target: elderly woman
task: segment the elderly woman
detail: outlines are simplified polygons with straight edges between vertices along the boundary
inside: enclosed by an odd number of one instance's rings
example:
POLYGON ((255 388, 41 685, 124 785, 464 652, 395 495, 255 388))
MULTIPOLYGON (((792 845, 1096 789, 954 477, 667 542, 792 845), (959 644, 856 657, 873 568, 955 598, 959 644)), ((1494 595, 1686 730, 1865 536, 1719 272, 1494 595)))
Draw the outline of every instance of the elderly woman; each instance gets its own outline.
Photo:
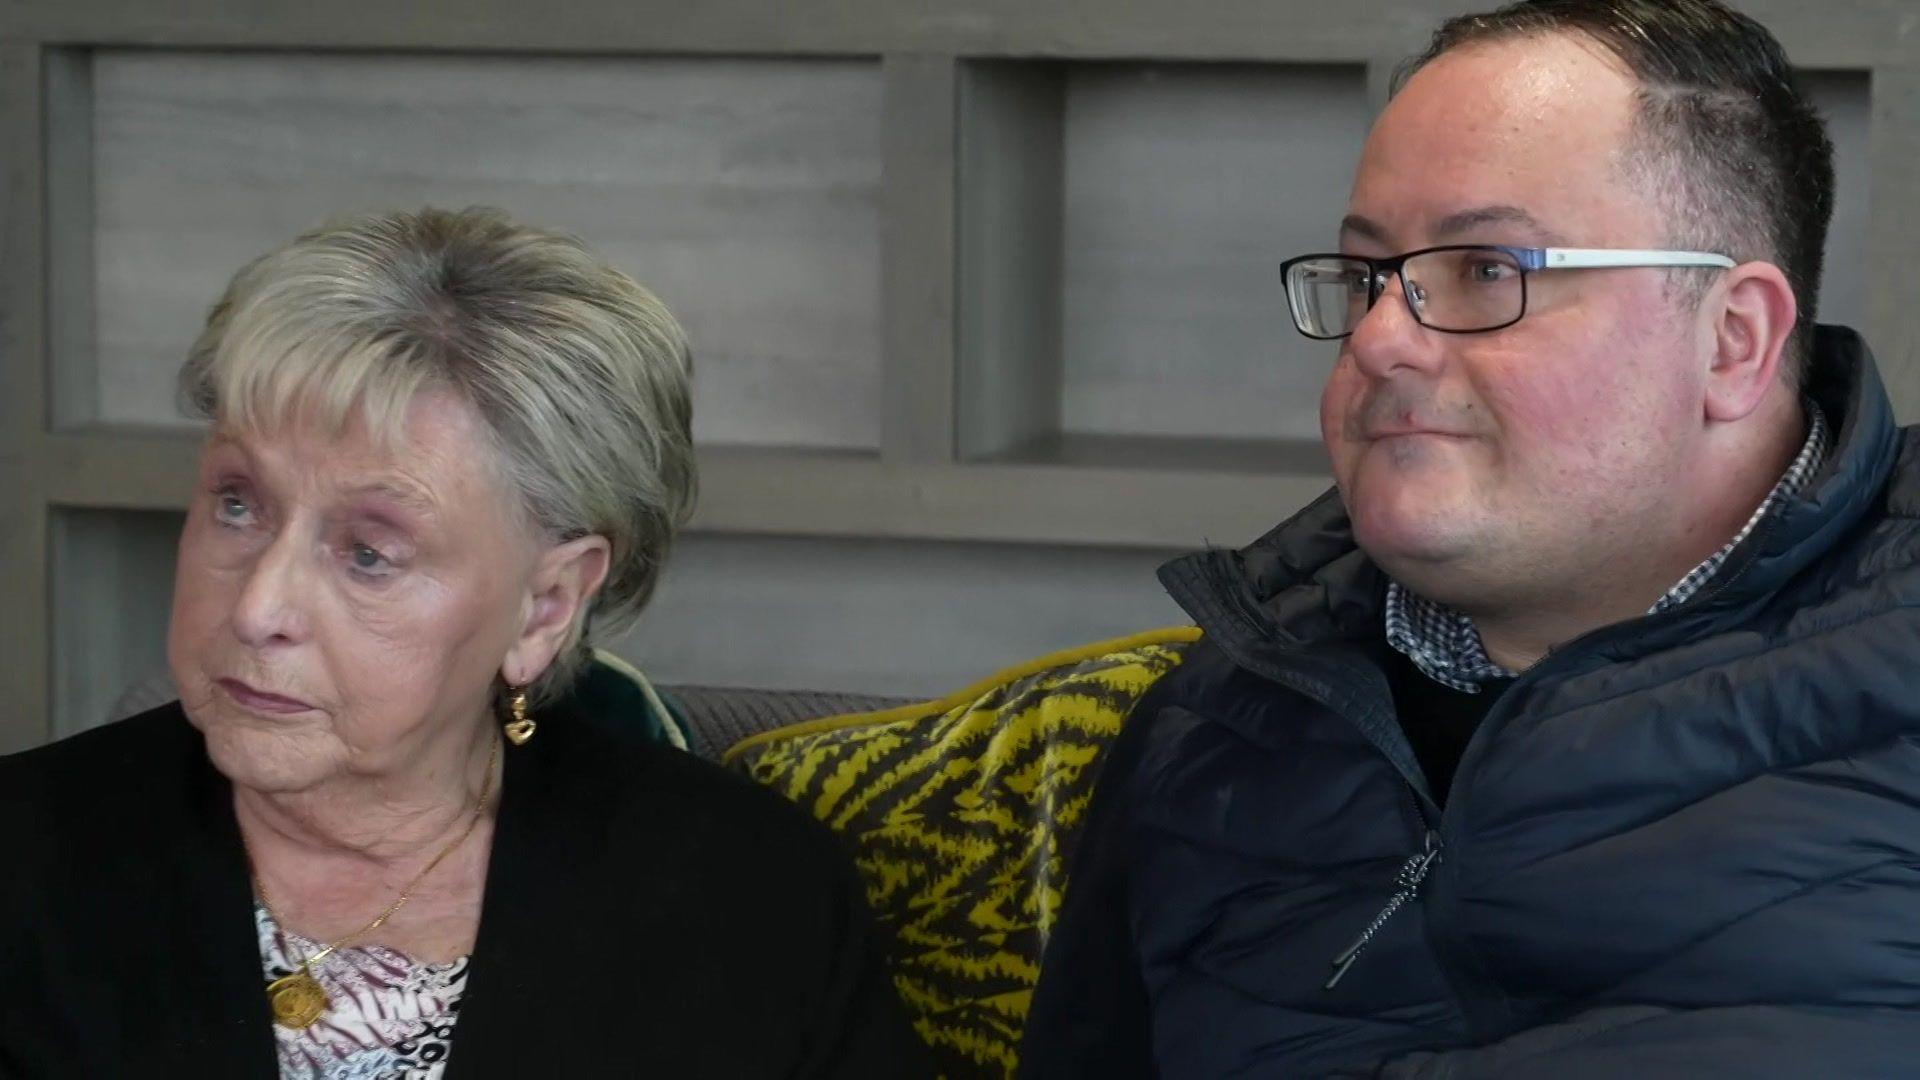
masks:
POLYGON ((727 1077, 911 1075, 914 1040, 886 978, 853 871, 823 828, 776 796, 645 736, 636 718, 588 713, 567 697, 591 639, 616 631, 643 607, 692 494, 688 351, 681 329, 653 296, 572 240, 518 226, 495 211, 428 211, 343 221, 312 232, 242 269, 212 312, 182 372, 183 398, 211 423, 180 548, 168 654, 181 701, 0 763, 5 870, 0 888, 0 1075, 239 1077, 727 1077))

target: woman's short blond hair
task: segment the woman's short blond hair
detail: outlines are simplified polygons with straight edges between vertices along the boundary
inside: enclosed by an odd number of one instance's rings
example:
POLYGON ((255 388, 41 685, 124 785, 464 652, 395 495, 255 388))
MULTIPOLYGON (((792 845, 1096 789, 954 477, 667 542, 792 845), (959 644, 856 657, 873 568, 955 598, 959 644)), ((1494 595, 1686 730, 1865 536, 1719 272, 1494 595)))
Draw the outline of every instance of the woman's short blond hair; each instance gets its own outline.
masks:
POLYGON ((212 310, 179 375, 183 407, 192 415, 241 430, 270 430, 298 415, 340 432, 356 419, 389 443, 400 436, 409 405, 422 390, 449 390, 475 408, 499 454, 500 466, 532 528, 555 542, 596 533, 612 548, 608 575, 585 620, 534 689, 536 698, 549 699, 573 679, 590 643, 628 626, 649 599, 676 530, 690 512, 695 493, 695 466, 690 427, 690 352, 683 329, 655 296, 571 236, 519 225, 495 208, 471 207, 349 217, 319 227, 241 268, 212 310))

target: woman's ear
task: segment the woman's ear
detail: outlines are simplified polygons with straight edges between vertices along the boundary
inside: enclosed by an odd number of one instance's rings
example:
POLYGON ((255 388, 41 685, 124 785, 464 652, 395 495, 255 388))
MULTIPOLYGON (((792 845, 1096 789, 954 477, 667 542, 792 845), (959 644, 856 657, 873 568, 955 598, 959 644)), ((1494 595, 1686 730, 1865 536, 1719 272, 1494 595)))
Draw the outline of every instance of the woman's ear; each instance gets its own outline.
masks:
POLYGON ((1782 270, 1767 262, 1749 262, 1729 270, 1710 303, 1712 357, 1707 377, 1705 408, 1707 421, 1730 422, 1744 419, 1760 406, 1778 380, 1797 317, 1797 300, 1782 270))
POLYGON ((610 563, 610 545, 603 536, 589 535, 549 547, 536 564, 523 606, 525 613, 520 632, 503 660, 501 674, 510 686, 525 686, 540 677, 570 640, 607 575, 610 563))

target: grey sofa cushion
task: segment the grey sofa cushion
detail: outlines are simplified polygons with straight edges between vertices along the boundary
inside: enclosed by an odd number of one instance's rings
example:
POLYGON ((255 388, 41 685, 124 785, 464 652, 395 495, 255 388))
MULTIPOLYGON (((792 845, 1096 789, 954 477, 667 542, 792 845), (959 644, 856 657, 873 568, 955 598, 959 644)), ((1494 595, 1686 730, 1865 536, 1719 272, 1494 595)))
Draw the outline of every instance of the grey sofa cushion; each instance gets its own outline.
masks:
POLYGON ((716 761, 730 746, 751 735, 820 717, 882 710, 910 703, 913 699, 795 690, 767 690, 698 686, 663 686, 663 692, 682 709, 687 721, 690 751, 716 761))

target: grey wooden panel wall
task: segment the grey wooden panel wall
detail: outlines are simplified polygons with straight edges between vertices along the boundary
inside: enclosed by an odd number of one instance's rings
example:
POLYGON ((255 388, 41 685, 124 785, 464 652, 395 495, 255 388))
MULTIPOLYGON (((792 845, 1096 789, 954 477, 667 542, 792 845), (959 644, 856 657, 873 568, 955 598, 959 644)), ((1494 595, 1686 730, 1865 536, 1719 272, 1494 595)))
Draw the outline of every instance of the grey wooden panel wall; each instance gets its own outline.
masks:
POLYGON ((343 212, 478 203, 502 206, 524 221, 576 231, 663 298, 687 327, 697 349, 695 434, 705 442, 872 450, 879 440, 879 67, 872 61, 528 58, 102 51, 91 58, 97 420, 114 424, 174 424, 173 376, 209 305, 238 266, 326 217, 343 212))
POLYGON ((1806 72, 1807 89, 1825 117, 1836 149, 1836 195, 1833 221, 1830 228, 1818 316, 1821 320, 1866 329, 1871 295, 1871 273, 1867 261, 1869 251, 1871 78, 1867 73, 1806 72))
POLYGON ((182 517, 176 513, 98 510, 58 510, 52 517, 53 681, 53 733, 59 737, 101 722, 130 684, 166 669, 166 629, 170 615, 173 569, 182 517))
POLYGON ((1159 587, 1153 570, 1171 552, 1050 546, 699 536, 684 543, 650 608, 627 638, 613 647, 665 681, 774 688, 793 687, 933 697, 955 691, 1008 665, 1075 645, 1189 621, 1159 587))
MULTIPOLYGON (((699 346, 697 431, 703 442, 871 449, 879 444, 878 70, 872 64, 725 60, 596 60, 102 52, 91 60, 95 401, 77 403, 82 414, 109 424, 176 425, 171 381, 209 303, 238 265, 328 215, 356 209, 482 202, 582 234, 670 302, 699 346)), ((1071 64, 1064 79, 1061 320, 1051 428, 1068 435, 1317 440, 1317 393, 1332 350, 1293 334, 1278 293, 1277 258, 1330 245, 1370 114, 1363 68, 1224 65, 1071 64)), ((1841 181, 1823 318, 1857 325, 1864 318, 1868 77, 1819 72, 1810 81, 1839 145, 1841 181)), ((976 407, 1013 408, 1003 397, 976 407)))
POLYGON ((1332 248, 1371 113, 1363 67, 1077 65, 1066 82, 1063 432, 1072 434, 1318 440, 1318 393, 1331 356, 1328 348, 1294 333, 1281 296, 1276 264, 1288 254, 1332 248))
MULTIPOLYGON (((1310 449, 1312 400, 1325 359, 1284 331, 1271 263, 1329 235, 1367 114, 1384 100, 1388 72, 1443 14, 1486 5, 1475 0, 1225 0, 1197 9, 1178 0, 1117 0, 1094 7, 999 0, 583 2, 562 17, 523 1, 19 0, 0 9, 0 122, 6 133, 0 298, 0 586, 14 617, 0 622, 0 750, 31 744, 80 717, 157 653, 170 577, 170 522, 191 491, 193 433, 170 420, 171 372, 200 312, 237 264, 321 216, 361 206, 480 200, 584 233, 663 295, 691 326, 698 351, 704 502, 660 605, 624 647, 669 677, 899 691, 936 690, 1017 656, 1170 616, 1147 571, 1171 547, 1244 541, 1324 488, 1324 465, 1310 449), (848 658, 808 633, 839 627, 848 658)), ((1920 21, 1912 0, 1741 0, 1809 70, 1840 145, 1840 191, 1822 315, 1867 327, 1903 416, 1920 404, 1920 312, 1906 268, 1920 244, 1920 21)))

